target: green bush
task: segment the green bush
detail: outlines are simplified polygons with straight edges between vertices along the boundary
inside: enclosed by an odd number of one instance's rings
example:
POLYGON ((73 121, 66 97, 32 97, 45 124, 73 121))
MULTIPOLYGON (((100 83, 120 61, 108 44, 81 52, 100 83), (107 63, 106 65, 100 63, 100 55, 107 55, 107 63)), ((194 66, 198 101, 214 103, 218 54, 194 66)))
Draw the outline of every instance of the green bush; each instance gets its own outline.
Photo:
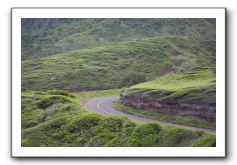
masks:
POLYGON ((65 124, 66 124, 66 119, 64 118, 58 118, 60 119, 56 119, 49 122, 44 128, 45 131, 54 130, 60 128, 65 124))
POLYGON ((183 129, 175 128, 168 128, 168 129, 163 131, 161 137, 162 135, 162 139, 160 145, 165 146, 172 146, 172 147, 176 146, 180 143, 186 138, 185 135, 186 135, 184 130, 183 129))
POLYGON ((113 138, 117 136, 114 133, 110 132, 102 131, 104 132, 99 133, 95 136, 93 137, 88 141, 87 141, 85 145, 87 146, 94 147, 105 146, 105 144, 107 144, 111 139, 115 139, 113 138))
POLYGON ((102 119, 100 123, 101 127, 102 127, 110 131, 111 132, 115 132, 119 131, 124 128, 130 127, 134 127, 136 124, 125 117, 121 117, 115 116, 117 117, 111 116, 113 117, 107 117, 102 119))
POLYGON ((138 125, 135 127, 130 127, 122 129, 117 136, 110 140, 106 145, 107 146, 113 147, 116 146, 125 146, 123 147, 130 146, 134 147, 145 146, 158 146, 158 143, 160 138, 158 134, 160 132, 161 128, 161 127, 159 124, 155 123, 147 123, 145 124, 138 125))
POLYGON ((36 121, 28 121, 26 124, 26 128, 28 128, 38 125, 38 122, 36 121))
POLYGON ((204 136, 203 137, 196 140, 192 145, 192 147, 215 147, 216 145, 216 136, 211 134, 208 134, 204 136))
POLYGON ((130 137, 123 137, 117 136, 115 137, 109 141, 107 142, 105 146, 108 147, 118 147, 116 146, 125 147, 129 147, 127 146, 131 147, 135 147, 139 145, 137 145, 132 142, 134 140, 130 137))
POLYGON ((37 125, 44 120, 44 110, 38 109, 31 109, 29 106, 29 108, 22 111, 21 120, 21 124, 22 128, 28 128, 33 127, 37 125))
POLYGON ((38 101, 37 106, 37 107, 41 109, 45 109, 50 106, 56 103, 71 103, 72 101, 66 97, 64 96, 58 96, 54 95, 56 96, 50 96, 44 97, 38 101))
POLYGON ((48 90, 47 93, 53 95, 61 95, 69 97, 75 98, 75 95, 71 93, 67 92, 63 90, 48 90))
POLYGON ((96 114, 90 114, 83 116, 78 119, 74 121, 68 126, 69 132, 73 133, 74 132, 79 132, 83 130, 88 130, 92 128, 93 127, 97 126, 101 120, 101 116, 100 116, 96 114))
POLYGON ((73 104, 69 103, 65 104, 63 104, 60 108, 61 111, 64 112, 74 112, 79 110, 77 106, 73 104))
POLYGON ((130 137, 129 138, 129 144, 133 146, 157 146, 160 139, 159 135, 158 135, 161 129, 161 126, 157 123, 147 123, 139 125, 133 130, 133 131, 130 137))
POLYGON ((65 136, 68 136, 64 133, 66 132, 60 131, 59 131, 57 132, 52 134, 52 138, 56 140, 61 140, 65 138, 65 136))
POLYGON ((157 123, 147 123, 139 125, 138 125, 133 132, 133 135, 140 136, 145 136, 151 134, 158 134, 160 132, 161 128, 161 126, 157 123))
POLYGON ((120 87, 127 87, 143 82, 147 81, 146 80, 146 74, 142 73, 141 73, 134 72, 130 73, 126 75, 122 78, 120 83, 120 87))
POLYGON ((23 97, 22 95, 21 102, 21 110, 23 111, 31 109, 36 109, 37 107, 35 104, 35 102, 33 98, 31 97, 23 97))

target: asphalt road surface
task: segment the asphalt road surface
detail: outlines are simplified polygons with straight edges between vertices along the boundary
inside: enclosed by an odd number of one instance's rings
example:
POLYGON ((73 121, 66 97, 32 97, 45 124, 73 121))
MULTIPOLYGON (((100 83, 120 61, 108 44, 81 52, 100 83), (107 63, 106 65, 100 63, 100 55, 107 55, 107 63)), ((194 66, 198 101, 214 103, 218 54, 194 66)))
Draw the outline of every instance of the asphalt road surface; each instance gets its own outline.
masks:
POLYGON ((149 118, 141 117, 134 115, 125 113, 111 107, 111 103, 114 101, 119 100, 119 96, 113 96, 109 97, 104 97, 88 99, 83 102, 86 109, 105 116, 123 116, 127 117, 132 120, 138 123, 153 122, 158 122, 160 125, 165 126, 175 127, 180 128, 184 128, 194 130, 199 130, 208 133, 215 133, 215 130, 188 126, 177 124, 170 123, 162 121, 150 119, 149 118))

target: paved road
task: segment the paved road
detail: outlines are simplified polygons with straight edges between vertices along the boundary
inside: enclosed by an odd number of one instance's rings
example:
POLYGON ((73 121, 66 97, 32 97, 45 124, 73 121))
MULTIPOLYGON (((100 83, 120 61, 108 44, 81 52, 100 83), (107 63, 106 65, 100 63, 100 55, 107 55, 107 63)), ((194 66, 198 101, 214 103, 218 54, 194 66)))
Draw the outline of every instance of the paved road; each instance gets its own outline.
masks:
POLYGON ((162 121, 150 119, 149 118, 141 117, 134 115, 128 114, 115 109, 112 106, 111 108, 111 103, 114 101, 119 100, 119 96, 114 96, 110 97, 104 97, 88 99, 83 102, 86 109, 105 116, 123 116, 127 117, 132 120, 138 123, 153 122, 157 122, 161 125, 165 126, 169 126, 173 127, 190 129, 195 130, 199 130, 208 133, 215 133, 215 130, 209 129, 200 128, 175 124, 162 121))

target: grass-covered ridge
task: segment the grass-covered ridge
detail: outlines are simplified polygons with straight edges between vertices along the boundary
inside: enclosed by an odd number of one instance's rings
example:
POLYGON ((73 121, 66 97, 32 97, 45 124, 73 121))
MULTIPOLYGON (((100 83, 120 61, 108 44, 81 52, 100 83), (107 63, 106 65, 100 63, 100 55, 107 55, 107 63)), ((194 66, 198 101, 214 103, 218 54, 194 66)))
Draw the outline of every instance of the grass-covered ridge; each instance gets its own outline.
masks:
POLYGON ((168 74, 151 81, 146 82, 135 85, 129 88, 124 89, 121 94, 121 101, 113 104, 114 107, 120 110, 128 113, 150 118, 169 122, 173 123, 186 125, 198 127, 215 129, 216 113, 216 89, 215 74, 213 69, 209 68, 210 69, 203 69, 195 71, 186 71, 185 73, 173 74, 168 74))
POLYGON ((181 74, 169 74, 152 81, 143 83, 136 85, 132 86, 131 89, 138 89, 157 90, 177 91, 188 89, 190 89, 199 88, 208 86, 216 84, 215 83, 215 76, 212 70, 211 70, 205 69, 207 70, 203 70, 196 72, 187 73, 181 74))
POLYGON ((177 36, 184 36, 191 39, 191 42, 195 42, 200 47, 206 47, 213 55, 215 51, 215 19, 192 18, 188 19, 181 18, 181 19, 176 18, 164 19, 166 18, 159 19, 147 18, 143 19, 125 18, 120 19, 118 18, 104 18, 106 19, 80 18, 73 19, 67 18, 23 18, 21 26, 22 32, 22 59, 32 59, 54 55, 54 54, 67 52, 73 50, 88 48, 92 48, 98 46, 112 45, 121 42, 144 38, 172 35, 177 36))
POLYGON ((179 102, 190 101, 200 101, 212 103, 213 101, 215 104, 216 81, 215 74, 213 69, 200 69, 202 70, 192 72, 175 74, 168 74, 164 76, 158 78, 152 81, 142 83, 138 84, 126 89, 124 93, 126 95, 142 92, 152 96, 157 97, 158 100, 163 101, 171 101, 176 102, 181 101, 179 102))
POLYGON ((96 47, 89 49, 83 49, 39 59, 35 59, 22 61, 22 88, 29 90, 67 89, 87 90, 104 89, 110 89, 119 88, 125 86, 129 86, 150 80, 158 76, 174 71, 191 69, 197 67, 213 67, 213 57, 209 53, 207 49, 201 47, 197 47, 196 43, 193 43, 188 39, 184 37, 166 36, 167 37, 147 38, 127 42, 123 42, 109 46, 96 47))
POLYGON ((81 103, 82 100, 90 97, 99 97, 119 94, 119 90, 114 90, 90 92, 84 92, 77 94, 72 94, 65 91, 61 91, 53 90, 54 91, 40 92, 30 91, 22 93, 22 147, 64 147, 89 146, 93 147, 100 146, 134 146, 149 146, 153 147, 160 146, 215 146, 215 136, 211 137, 200 131, 193 131, 182 129, 161 127, 158 123, 137 124, 123 117, 106 117, 86 111, 83 107, 81 103))

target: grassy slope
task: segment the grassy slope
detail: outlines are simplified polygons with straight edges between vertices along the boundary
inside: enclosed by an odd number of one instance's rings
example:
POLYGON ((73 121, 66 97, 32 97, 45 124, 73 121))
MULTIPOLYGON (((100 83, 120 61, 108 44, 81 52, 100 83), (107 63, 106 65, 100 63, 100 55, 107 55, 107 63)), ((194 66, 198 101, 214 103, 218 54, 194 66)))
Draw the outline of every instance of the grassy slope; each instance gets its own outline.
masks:
POLYGON ((203 46, 204 46, 214 54, 215 46, 215 23, 215 19, 164 19, 90 19, 37 19, 27 18, 22 20, 22 59, 34 59, 39 57, 43 57, 78 49, 89 48, 108 45, 124 41, 130 41, 134 39, 144 38, 148 37, 172 35, 179 36, 185 36, 192 39, 194 41, 199 41, 195 44, 203 46))
MULTIPOLYGON (((200 103, 198 104, 207 103, 215 103, 216 94, 215 83, 215 75, 211 69, 207 69, 196 72, 185 74, 176 74, 166 75, 155 80, 135 85, 131 87, 124 90, 122 94, 125 96, 141 95, 145 97, 149 97, 161 102, 174 103, 200 103)), ((160 114, 151 110, 145 109, 135 109, 131 107, 126 106, 119 102, 115 102, 112 106, 117 109, 128 113, 133 114, 144 117, 161 120, 173 123, 181 124, 199 127, 207 128, 211 128, 215 129, 215 124, 204 120, 194 118, 186 117, 181 117, 165 114, 160 114)))
POLYGON ((191 131, 183 129, 161 127, 158 123, 137 124, 123 117, 105 117, 86 111, 82 106, 80 102, 83 99, 90 97, 94 97, 115 95, 119 94, 119 90, 114 90, 91 92, 86 92, 78 94, 73 94, 63 91, 52 90, 45 92, 38 92, 30 91, 22 93, 22 146, 26 147, 29 146, 38 146, 42 147, 49 146, 115 146, 195 146, 215 146, 215 135, 209 135, 199 131, 191 131))
POLYGON ((72 114, 77 113, 81 114, 81 112, 84 113, 88 113, 88 111, 84 109, 81 103, 82 100, 93 97, 110 96, 118 95, 120 91, 119 89, 115 89, 111 90, 98 91, 88 92, 82 92, 78 94, 69 93, 65 91, 57 90, 48 90, 47 92, 31 91, 26 91, 22 93, 22 106, 21 104, 22 112, 22 128, 26 128, 38 125, 38 124, 43 122, 47 120, 47 118, 49 119, 53 119, 55 115, 59 117, 59 116, 72 113, 72 114))
POLYGON ((195 43, 191 43, 189 39, 182 37, 177 37, 172 36, 168 37, 149 38, 127 42, 123 42, 112 46, 96 47, 89 49, 84 49, 39 59, 31 60, 26 60, 22 62, 22 89, 33 90, 64 89, 72 89, 76 88, 89 89, 105 89, 118 88, 125 85, 127 81, 123 79, 127 77, 131 79, 130 75, 137 74, 141 74, 145 77, 138 81, 143 82, 173 70, 184 70, 196 67, 213 67, 213 60, 209 53, 205 48, 197 47, 195 43))
POLYGON ((204 71, 193 72, 185 74, 174 74, 166 75, 155 80, 148 82, 147 82, 132 86, 130 89, 141 89, 154 90, 161 91, 159 90, 175 91, 179 91, 187 89, 192 89, 204 87, 212 85, 215 83, 215 76, 212 72, 211 70, 202 70, 204 71))
MULTIPOLYGON (((157 20, 151 19, 147 20, 139 19, 128 20, 124 19, 83 19, 78 22, 70 19, 61 21, 55 20, 31 19, 23 19, 22 26, 22 110, 22 146, 215 146, 215 136, 181 129, 161 127, 157 124, 136 124, 125 118, 117 117, 105 117, 86 111, 81 104, 81 100, 86 98, 113 95, 118 95, 119 90, 114 90, 91 92, 86 92, 78 94, 72 94, 61 91, 46 91, 50 89, 81 89, 96 90, 116 88, 132 85, 154 79, 171 71, 186 70, 198 67, 215 67, 215 19, 163 19, 157 20)), ((209 90, 203 89, 210 95, 197 95, 189 90, 177 90, 167 86, 170 90, 162 99, 167 101, 181 98, 185 101, 191 98, 203 100, 212 98, 214 89, 209 90)), ((126 90, 129 94, 133 92, 148 93, 153 97, 160 95, 159 88, 150 83, 149 88, 142 87, 126 90)), ((179 86, 187 87, 180 82, 179 86)))
POLYGON ((155 80, 143 83, 138 84, 126 89, 124 93, 126 95, 138 93, 144 93, 156 98, 161 101, 168 102, 200 102, 215 103, 216 85, 215 78, 215 74, 212 69, 203 69, 196 72, 185 73, 181 74, 170 74, 160 77, 155 80))

